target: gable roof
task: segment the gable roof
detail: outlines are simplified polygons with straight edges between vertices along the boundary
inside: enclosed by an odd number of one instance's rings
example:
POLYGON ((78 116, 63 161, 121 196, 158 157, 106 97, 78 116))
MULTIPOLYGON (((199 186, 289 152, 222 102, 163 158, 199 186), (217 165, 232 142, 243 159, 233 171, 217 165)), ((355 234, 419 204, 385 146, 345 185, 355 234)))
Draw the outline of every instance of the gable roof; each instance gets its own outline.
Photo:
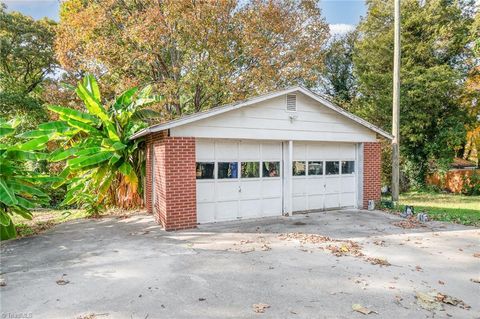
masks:
POLYGON ((295 86, 261 95, 218 107, 215 107, 206 111, 196 113, 178 118, 174 120, 159 124, 153 125, 138 132, 130 137, 130 139, 135 139, 144 136, 148 134, 165 130, 187 124, 238 109, 250 105, 274 98, 280 96, 296 92, 300 92, 306 95, 332 110, 350 119, 388 139, 393 139, 393 136, 382 129, 355 115, 334 104, 323 97, 301 86, 295 86))

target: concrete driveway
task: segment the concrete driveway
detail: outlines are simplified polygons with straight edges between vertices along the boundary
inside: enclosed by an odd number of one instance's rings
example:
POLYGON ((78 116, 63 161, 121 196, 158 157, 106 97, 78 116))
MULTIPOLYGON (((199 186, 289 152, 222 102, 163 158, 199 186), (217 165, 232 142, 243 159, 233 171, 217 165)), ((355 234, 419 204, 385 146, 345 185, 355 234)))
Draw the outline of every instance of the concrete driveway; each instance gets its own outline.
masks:
POLYGON ((42 235, 1 244, 1 272, 8 285, 0 288, 2 318, 159 318, 437 318, 480 318, 480 284, 473 281, 480 278, 480 259, 473 255, 480 252, 480 229, 432 221, 421 228, 405 229, 394 225, 401 218, 383 213, 350 210, 314 213, 303 215, 205 225, 191 231, 165 233, 154 222, 151 216, 135 216, 124 219, 81 220, 60 225, 42 235), (416 293, 428 293, 434 291, 464 301, 455 306, 443 303, 417 302, 416 293), (365 315, 352 310, 352 304, 359 304, 378 313, 365 315), (255 312, 254 304, 265 304, 264 313, 255 312))

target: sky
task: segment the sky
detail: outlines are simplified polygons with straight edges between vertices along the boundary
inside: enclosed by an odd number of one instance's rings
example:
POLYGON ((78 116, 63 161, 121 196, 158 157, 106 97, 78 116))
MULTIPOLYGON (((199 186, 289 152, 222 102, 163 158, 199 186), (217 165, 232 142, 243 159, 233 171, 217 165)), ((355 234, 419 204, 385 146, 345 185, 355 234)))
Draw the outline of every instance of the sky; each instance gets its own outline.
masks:
MULTIPOLYGON (((327 21, 330 25, 332 33, 343 33, 352 29, 354 25, 358 24, 361 16, 365 15, 366 9, 364 0, 320 0, 320 6, 327 21)), ((58 11, 60 3, 60 0, 0 0, 7 5, 7 11, 18 11, 26 15, 31 16, 36 19, 47 17, 58 21, 58 11)))

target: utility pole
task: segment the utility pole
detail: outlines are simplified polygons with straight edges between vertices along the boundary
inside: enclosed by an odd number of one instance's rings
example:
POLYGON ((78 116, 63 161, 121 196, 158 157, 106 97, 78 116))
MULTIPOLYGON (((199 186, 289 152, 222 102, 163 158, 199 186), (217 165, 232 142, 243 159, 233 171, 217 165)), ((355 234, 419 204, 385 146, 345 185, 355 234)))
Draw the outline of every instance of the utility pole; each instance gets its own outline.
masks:
POLYGON ((392 133, 393 137, 392 144, 392 183, 391 187, 392 199, 396 203, 399 198, 399 150, 400 132, 399 128, 400 124, 400 59, 401 55, 400 46, 400 0, 394 0, 394 59, 393 82, 393 103, 392 126, 392 133))

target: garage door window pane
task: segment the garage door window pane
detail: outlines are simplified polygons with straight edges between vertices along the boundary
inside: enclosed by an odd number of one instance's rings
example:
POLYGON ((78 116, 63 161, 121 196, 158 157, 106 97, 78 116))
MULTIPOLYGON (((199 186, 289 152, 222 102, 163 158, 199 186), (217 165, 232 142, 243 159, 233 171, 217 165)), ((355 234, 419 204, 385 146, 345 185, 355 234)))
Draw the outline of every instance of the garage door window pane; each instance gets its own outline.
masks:
POLYGON ((326 161, 326 167, 325 172, 326 170, 326 175, 338 175, 339 173, 339 162, 337 161, 326 161))
POLYGON ((238 163, 236 162, 219 162, 218 165, 218 179, 234 179, 238 177, 238 163))
POLYGON ((242 162, 241 165, 241 177, 244 178, 256 178, 260 177, 260 163, 258 162, 242 162))
POLYGON ((279 177, 280 175, 280 162, 274 161, 276 162, 263 162, 263 177, 279 177))
POLYGON ((308 175, 323 175, 323 162, 321 161, 309 161, 308 164, 308 175))
POLYGON ((214 177, 214 163, 212 162, 197 162, 196 165, 196 179, 213 179, 214 177))
POLYGON ((353 161, 342 161, 342 174, 353 174, 355 171, 355 162, 353 161))
POLYGON ((293 166, 292 164, 293 169, 293 173, 292 171, 293 176, 305 176, 306 164, 306 162, 302 161, 293 161, 293 166))

